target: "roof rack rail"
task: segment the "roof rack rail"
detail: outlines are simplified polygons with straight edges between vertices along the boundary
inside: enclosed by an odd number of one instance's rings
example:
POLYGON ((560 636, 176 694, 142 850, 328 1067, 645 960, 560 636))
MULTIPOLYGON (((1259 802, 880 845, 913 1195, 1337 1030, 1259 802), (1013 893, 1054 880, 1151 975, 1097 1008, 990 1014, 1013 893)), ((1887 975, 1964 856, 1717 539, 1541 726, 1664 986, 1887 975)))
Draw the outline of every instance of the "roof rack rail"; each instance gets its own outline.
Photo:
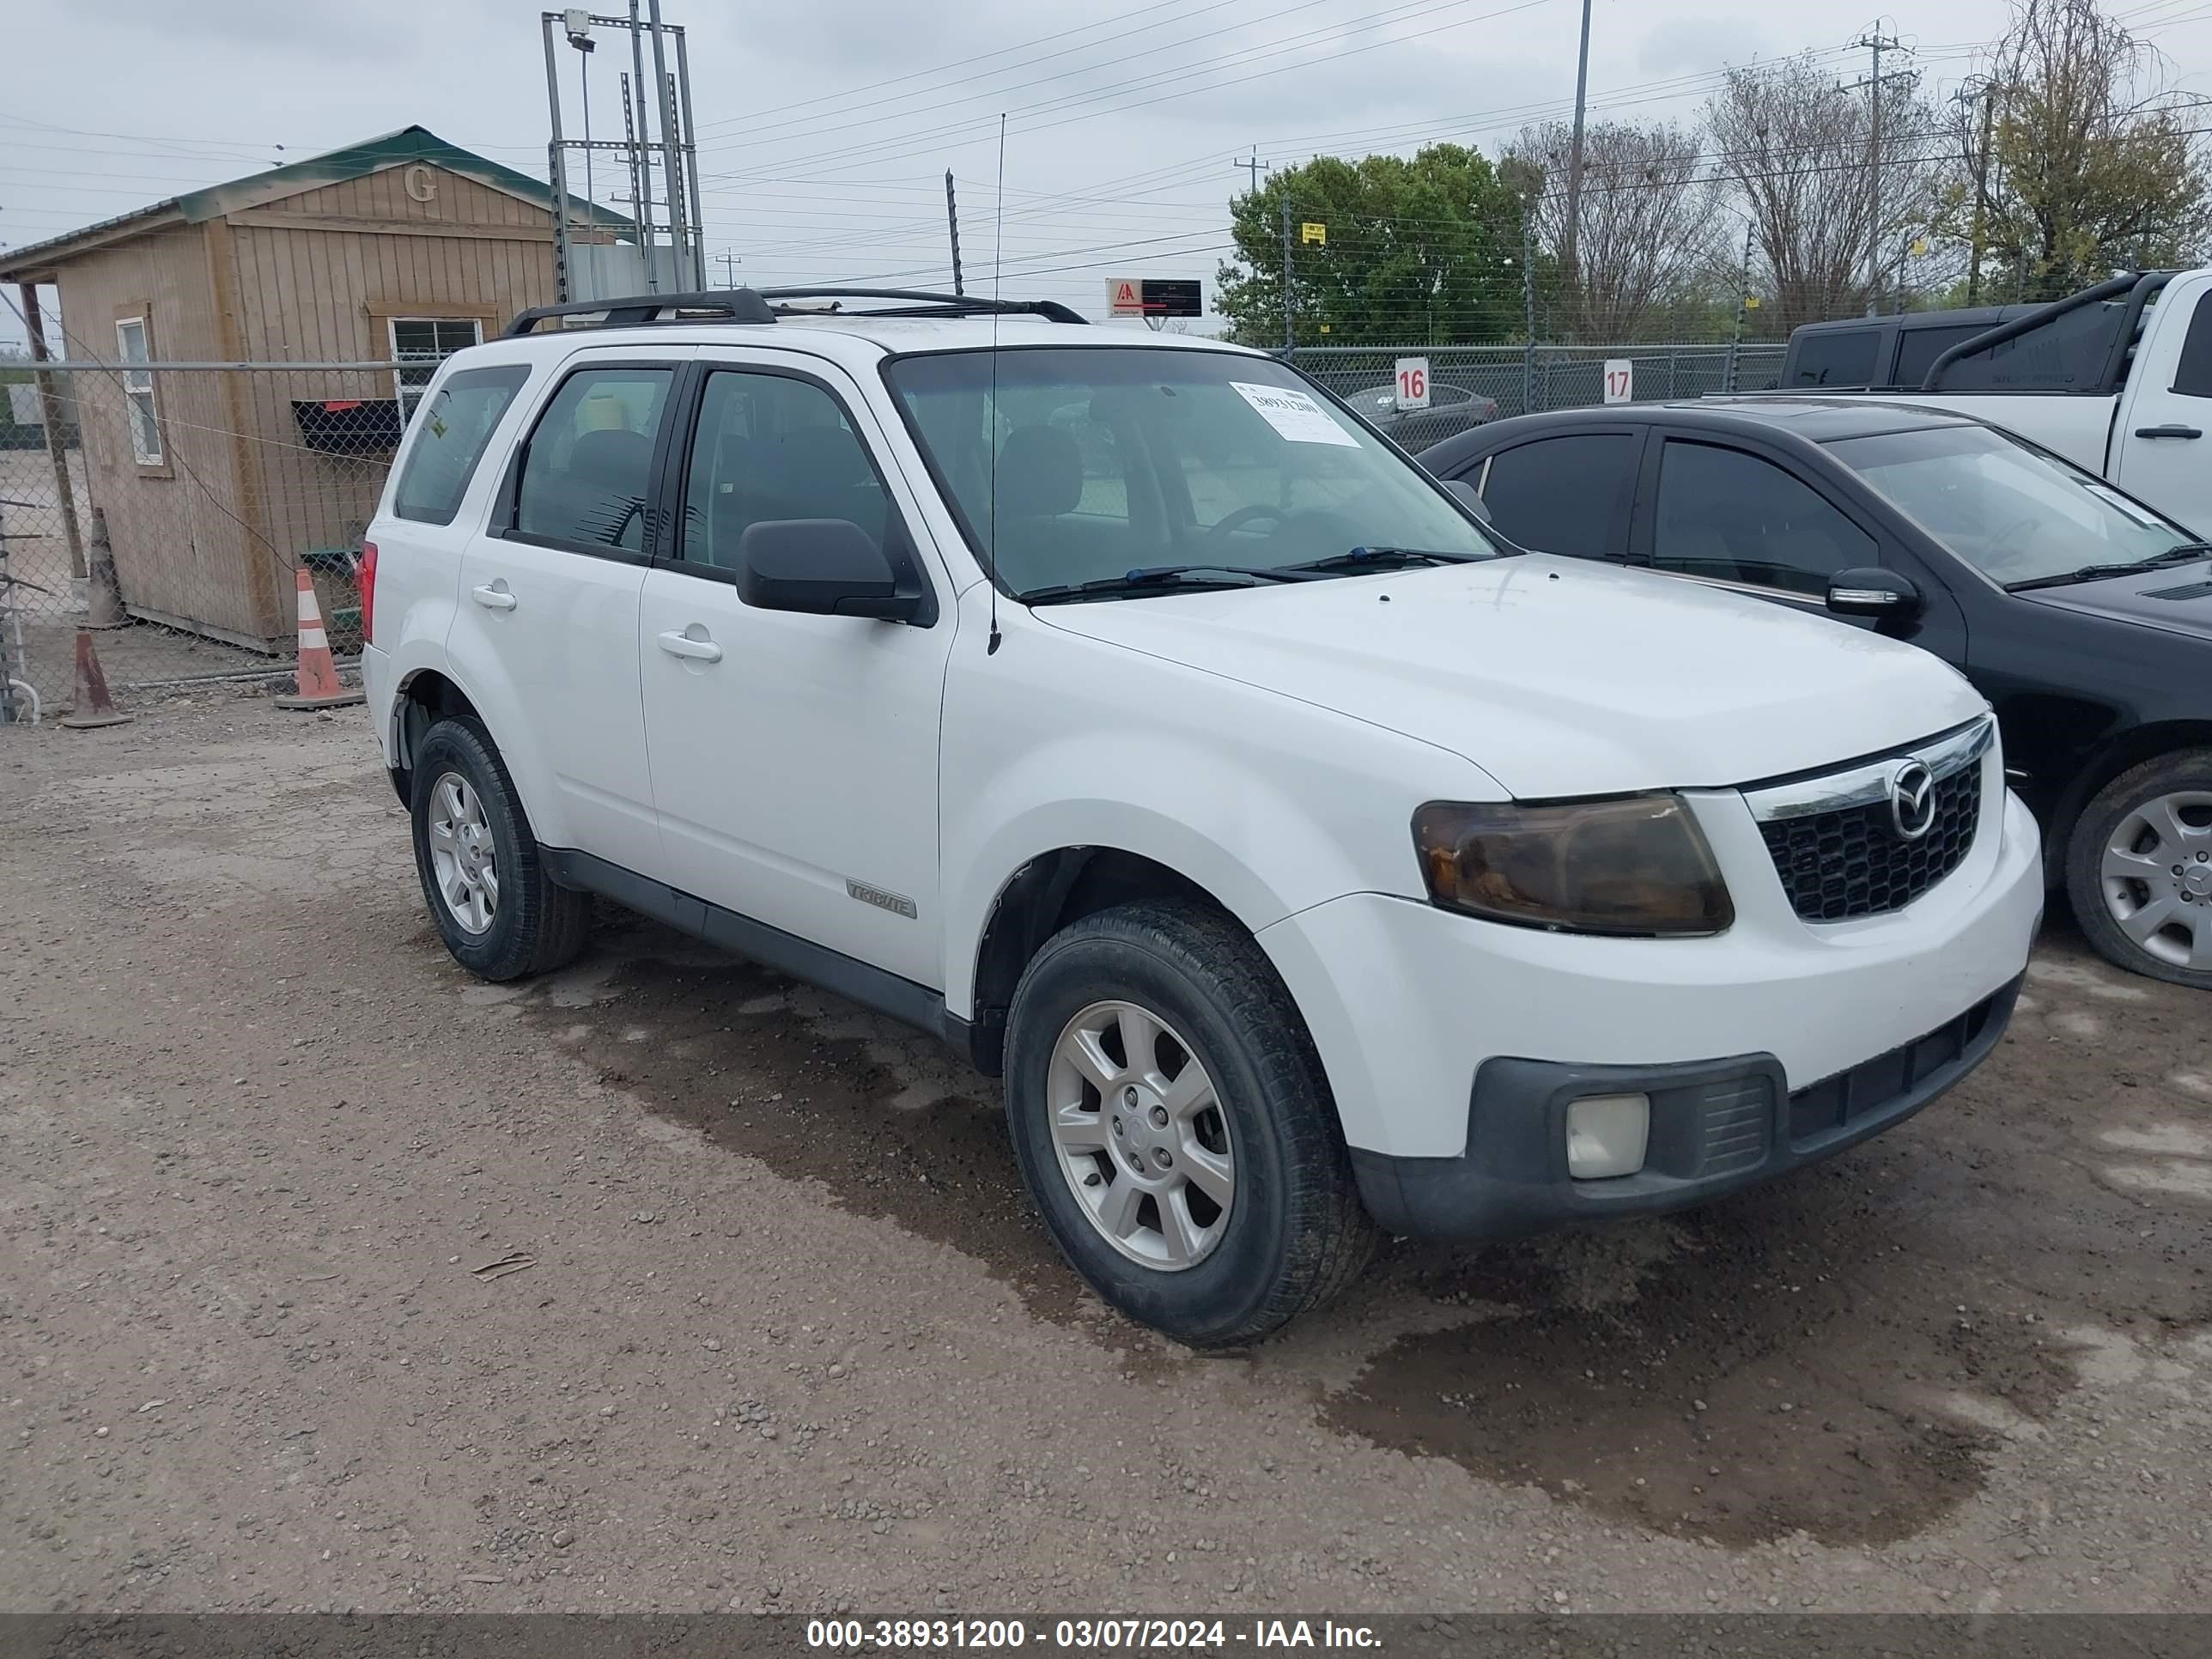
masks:
MULTIPOLYGON (((976 314, 1036 315, 1054 322, 1083 325, 1090 320, 1073 308, 1054 301, 995 300, 981 296, 927 290, 860 287, 786 287, 758 290, 759 297, 767 301, 871 300, 898 302, 896 308, 875 308, 859 314, 889 317, 976 314)), ((793 314, 796 307, 784 307, 781 314, 793 314)), ((842 307, 833 303, 833 313, 842 307)))
POLYGON ((774 324, 781 315, 833 314, 878 317, 933 317, 1024 313, 1065 324, 1086 324, 1088 319, 1067 306, 1051 301, 1005 301, 924 290, 849 287, 789 288, 643 295, 530 307, 518 313, 504 331, 510 337, 535 333, 542 321, 558 320, 563 327, 612 328, 672 322, 717 321, 750 325, 774 324), (848 313, 842 302, 855 300, 893 302, 848 313), (818 307, 789 303, 807 301, 828 301, 818 307))
POLYGON ((508 337, 531 334, 546 319, 575 318, 592 320, 565 326, 620 327, 672 321, 718 320, 749 324, 773 324, 776 317, 759 295, 748 288, 732 290, 669 293, 576 301, 526 308, 517 314, 505 331, 508 337))

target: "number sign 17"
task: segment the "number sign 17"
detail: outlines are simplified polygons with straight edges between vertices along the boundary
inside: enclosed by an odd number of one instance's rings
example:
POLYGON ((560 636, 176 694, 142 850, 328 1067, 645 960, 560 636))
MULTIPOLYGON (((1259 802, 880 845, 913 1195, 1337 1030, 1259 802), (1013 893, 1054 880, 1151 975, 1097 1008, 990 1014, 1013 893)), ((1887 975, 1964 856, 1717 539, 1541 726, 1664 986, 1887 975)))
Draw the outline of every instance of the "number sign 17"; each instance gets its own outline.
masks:
POLYGON ((1633 360, 1606 360, 1604 364, 1602 399, 1605 404, 1627 403, 1632 400, 1633 360))

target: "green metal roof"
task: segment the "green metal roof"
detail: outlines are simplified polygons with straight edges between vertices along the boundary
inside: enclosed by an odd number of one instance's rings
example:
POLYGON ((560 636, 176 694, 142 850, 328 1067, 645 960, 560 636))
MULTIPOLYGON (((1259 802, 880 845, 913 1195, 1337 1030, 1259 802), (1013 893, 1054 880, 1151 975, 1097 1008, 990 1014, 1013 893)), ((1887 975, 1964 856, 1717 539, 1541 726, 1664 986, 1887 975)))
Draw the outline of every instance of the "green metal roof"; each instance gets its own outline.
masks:
MULTIPOLYGON (((43 241, 0 253, 0 280, 25 280, 25 268, 65 259, 79 243, 107 242, 140 221, 194 223, 398 166, 426 162, 551 211, 554 195, 548 183, 449 143, 419 125, 411 126, 235 180, 170 198, 43 241)), ((635 240, 634 221, 593 204, 589 210, 590 222, 624 240, 635 240)), ((584 222, 587 204, 572 193, 568 199, 571 222, 584 222)))

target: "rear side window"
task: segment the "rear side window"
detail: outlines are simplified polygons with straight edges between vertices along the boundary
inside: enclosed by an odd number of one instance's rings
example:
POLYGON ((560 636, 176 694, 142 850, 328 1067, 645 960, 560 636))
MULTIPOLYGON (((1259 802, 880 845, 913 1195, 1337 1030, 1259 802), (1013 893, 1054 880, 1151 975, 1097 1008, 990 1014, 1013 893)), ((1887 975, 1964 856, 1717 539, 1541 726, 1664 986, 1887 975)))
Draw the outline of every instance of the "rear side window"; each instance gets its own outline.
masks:
POLYGON ((2212 292, 2200 296, 2185 339, 2172 391, 2176 394, 2212 398, 2212 292))
POLYGON ((674 377, 672 368, 611 365, 571 374, 551 399, 529 440, 519 481, 514 530, 521 537, 582 549, 610 548, 636 551, 642 548, 656 442, 674 377))
POLYGON ((1873 329, 1814 331, 1801 334, 1795 343, 1786 384, 1792 386, 1865 386, 1873 381, 1881 331, 1873 329))
POLYGON ((1495 526, 1510 539, 1534 550, 1589 558, 1617 556, 1626 553, 1626 510, 1640 446, 1635 434, 1612 433, 1565 435, 1535 441, 1502 451, 1490 459, 1482 494, 1495 526))
POLYGON ((392 512, 400 519, 437 525, 451 524, 496 426, 530 374, 526 365, 512 365, 456 372, 416 415, 414 439, 394 492, 392 512))
POLYGON ((1905 329, 1903 332, 1893 384, 1910 389, 1920 386, 1931 366, 1944 351, 1996 325, 1990 323, 1905 329))

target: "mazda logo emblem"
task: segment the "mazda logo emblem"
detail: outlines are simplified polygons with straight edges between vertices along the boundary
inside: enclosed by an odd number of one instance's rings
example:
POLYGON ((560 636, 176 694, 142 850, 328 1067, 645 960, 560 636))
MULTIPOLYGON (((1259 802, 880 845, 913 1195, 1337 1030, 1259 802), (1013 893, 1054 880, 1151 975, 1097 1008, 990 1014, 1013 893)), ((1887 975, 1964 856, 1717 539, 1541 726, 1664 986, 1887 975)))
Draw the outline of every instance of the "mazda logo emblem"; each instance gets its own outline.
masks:
POLYGON ((1929 768, 1921 761, 1911 760, 1901 763, 1892 775, 1888 791, 1893 825, 1900 839, 1909 842, 1923 839, 1933 828, 1936 816, 1936 781, 1929 768))

